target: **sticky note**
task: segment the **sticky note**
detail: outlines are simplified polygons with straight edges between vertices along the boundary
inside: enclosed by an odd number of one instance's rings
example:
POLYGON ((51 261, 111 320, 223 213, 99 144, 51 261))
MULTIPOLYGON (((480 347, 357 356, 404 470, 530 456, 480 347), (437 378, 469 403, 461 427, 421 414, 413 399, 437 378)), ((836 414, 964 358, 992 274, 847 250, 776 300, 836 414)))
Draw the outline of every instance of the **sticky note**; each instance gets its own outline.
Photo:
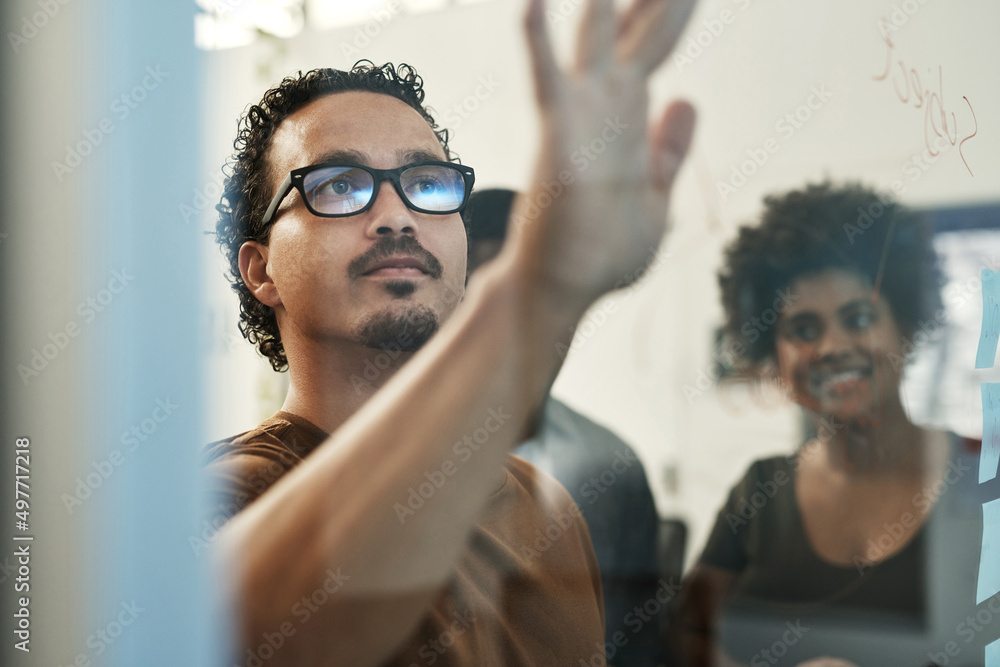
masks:
POLYGON ((981 387, 983 410, 983 437, 980 458, 979 483, 984 483, 993 479, 997 476, 1000 459, 1000 383, 981 383, 981 387))
POLYGON ((1000 272, 982 268, 981 275, 983 306, 983 314, 981 334, 976 359, 976 368, 981 369, 993 367, 1000 338, 1000 272))
POLYGON ((1000 591, 1000 498, 983 504, 983 539, 977 587, 977 605, 1000 591))

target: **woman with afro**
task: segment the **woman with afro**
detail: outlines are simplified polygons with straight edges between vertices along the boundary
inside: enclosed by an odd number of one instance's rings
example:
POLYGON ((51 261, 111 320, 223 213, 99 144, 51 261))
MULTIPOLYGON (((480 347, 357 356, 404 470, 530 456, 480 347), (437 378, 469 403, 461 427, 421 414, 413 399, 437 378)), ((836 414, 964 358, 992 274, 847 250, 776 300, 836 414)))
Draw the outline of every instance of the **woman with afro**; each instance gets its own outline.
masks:
MULTIPOLYGON (((924 323, 945 320, 939 293, 939 276, 928 230, 918 215, 863 186, 823 183, 767 199, 760 224, 742 228, 726 252, 719 278, 725 315, 725 332, 749 375, 774 376, 810 419, 809 435, 793 455, 756 461, 728 495, 701 556, 688 575, 672 622, 670 647, 678 665, 947 665, 932 658, 955 635, 950 606, 975 613, 975 584, 982 530, 980 505, 967 499, 977 491, 976 459, 958 436, 917 426, 908 417, 900 387, 906 356, 924 323), (940 544, 950 544, 960 556, 944 565, 948 576, 938 577, 940 544), (936 637, 942 612, 949 636, 936 637), (780 314, 761 317, 778 300, 782 305, 780 314)), ((950 664, 981 664, 982 656, 967 649, 965 659, 950 664)))

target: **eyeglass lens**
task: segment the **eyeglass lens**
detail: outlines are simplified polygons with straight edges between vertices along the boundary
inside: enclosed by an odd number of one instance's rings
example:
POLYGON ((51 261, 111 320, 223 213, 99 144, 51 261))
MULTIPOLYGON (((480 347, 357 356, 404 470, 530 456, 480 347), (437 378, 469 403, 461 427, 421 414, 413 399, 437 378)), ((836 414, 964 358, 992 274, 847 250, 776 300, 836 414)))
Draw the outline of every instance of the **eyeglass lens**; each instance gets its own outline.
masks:
MULTIPOLYGON (((331 166, 312 171, 305 176, 303 186, 310 204, 317 212, 331 214, 350 214, 363 208, 370 202, 374 188, 373 175, 366 170, 354 167, 337 167, 331 166)), ((464 197, 465 185, 462 173, 456 169, 441 165, 417 165, 402 172, 400 176, 400 184, 405 198, 415 207, 429 211, 450 211, 460 208, 464 197)))

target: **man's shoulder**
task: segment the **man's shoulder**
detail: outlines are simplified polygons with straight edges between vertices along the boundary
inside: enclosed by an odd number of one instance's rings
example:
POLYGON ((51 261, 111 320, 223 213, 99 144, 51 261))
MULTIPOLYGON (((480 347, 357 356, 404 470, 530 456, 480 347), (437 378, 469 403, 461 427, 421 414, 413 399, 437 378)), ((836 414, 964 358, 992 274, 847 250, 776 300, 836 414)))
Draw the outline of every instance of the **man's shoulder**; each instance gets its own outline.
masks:
POLYGON ((201 462, 208 474, 213 508, 224 508, 227 519, 262 494, 284 475, 297 465, 326 438, 326 434, 310 423, 294 415, 280 412, 262 422, 256 428, 204 445, 201 462))
POLYGON ((204 446, 202 453, 202 463, 207 466, 237 456, 248 456, 274 460, 284 464, 294 465, 300 461, 314 449, 325 436, 319 429, 304 421, 279 411, 250 430, 225 438, 211 442, 204 446))
POLYGON ((507 459, 506 466, 512 481, 507 482, 519 485, 530 498, 534 505, 546 511, 558 510, 569 511, 574 515, 580 515, 579 507, 568 490, 557 478, 530 462, 514 454, 509 454, 507 459))
POLYGON ((515 480, 531 492, 531 490, 540 487, 544 488, 548 485, 553 483, 565 491, 561 484, 553 477, 529 461, 513 453, 509 453, 505 465, 508 471, 515 480))

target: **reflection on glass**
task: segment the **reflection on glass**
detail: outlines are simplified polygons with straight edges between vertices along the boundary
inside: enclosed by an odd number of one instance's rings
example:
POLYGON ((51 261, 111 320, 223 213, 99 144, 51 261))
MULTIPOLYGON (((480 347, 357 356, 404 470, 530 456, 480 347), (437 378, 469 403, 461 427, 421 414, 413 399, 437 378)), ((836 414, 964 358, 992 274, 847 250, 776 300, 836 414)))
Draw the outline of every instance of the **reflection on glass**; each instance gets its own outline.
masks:
MULTIPOLYGON (((761 223, 743 228, 727 250, 720 278, 728 341, 746 373, 776 380, 809 417, 809 435, 793 455, 756 461, 733 488, 720 511, 705 548, 688 576, 671 633, 672 648, 681 664, 808 664, 824 655, 851 664, 949 664, 933 658, 964 613, 974 609, 974 581, 966 575, 977 570, 982 526, 976 486, 976 457, 966 440, 947 432, 923 428, 909 419, 900 385, 915 334, 942 309, 937 263, 926 224, 918 215, 862 186, 824 183, 766 199, 761 223), (863 228, 856 227, 860 212, 871 221, 863 228)), ((966 655, 978 661, 985 636, 966 655)))

